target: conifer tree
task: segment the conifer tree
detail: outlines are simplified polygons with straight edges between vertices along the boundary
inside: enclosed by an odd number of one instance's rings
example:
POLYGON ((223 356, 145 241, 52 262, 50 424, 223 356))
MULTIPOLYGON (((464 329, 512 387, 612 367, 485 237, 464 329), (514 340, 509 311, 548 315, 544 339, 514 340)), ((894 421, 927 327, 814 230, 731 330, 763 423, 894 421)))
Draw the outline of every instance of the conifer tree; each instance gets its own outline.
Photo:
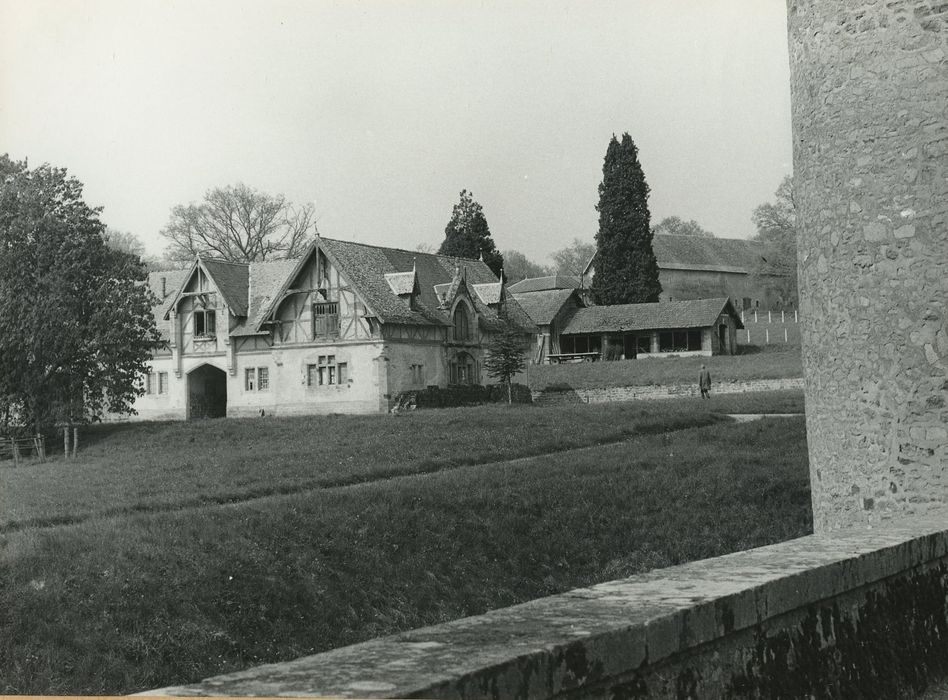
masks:
POLYGON ((489 376, 496 379, 502 384, 506 385, 508 402, 512 404, 512 389, 511 385, 513 376, 523 371, 525 364, 525 346, 523 332, 512 324, 506 314, 502 312, 501 319, 504 323, 504 329, 493 336, 488 344, 484 365, 489 376))
POLYGON ((503 256, 496 248, 480 204, 474 200, 470 192, 463 189, 460 193, 460 201, 454 205, 451 218, 445 229, 445 239, 438 250, 439 254, 472 259, 482 258, 495 275, 499 275, 503 265, 503 256))
POLYGON ((647 202, 649 191, 637 154, 637 149, 629 134, 625 132, 620 143, 614 134, 608 146, 603 168, 603 180, 599 187, 600 202, 597 207, 600 217, 599 231, 596 235, 597 250, 595 262, 595 275, 590 288, 596 304, 607 305, 631 303, 657 302, 661 291, 657 263, 652 247, 652 236, 647 202))

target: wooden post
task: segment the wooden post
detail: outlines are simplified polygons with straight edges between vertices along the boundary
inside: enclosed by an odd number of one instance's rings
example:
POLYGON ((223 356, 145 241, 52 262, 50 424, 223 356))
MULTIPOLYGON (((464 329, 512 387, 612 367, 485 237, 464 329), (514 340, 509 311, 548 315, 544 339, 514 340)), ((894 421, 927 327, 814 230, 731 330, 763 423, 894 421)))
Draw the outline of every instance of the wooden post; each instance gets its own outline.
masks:
POLYGON ((78 426, 73 428, 73 450, 72 455, 75 459, 77 455, 78 447, 79 433, 78 426))
POLYGON ((758 315, 757 310, 755 307, 754 314, 754 322, 757 323, 758 321, 758 315))
POLYGON ((781 323, 785 323, 785 311, 783 310, 781 310, 781 323))
POLYGON ((796 309, 794 311, 794 322, 797 323, 798 321, 798 317, 797 315, 798 313, 796 309))
POLYGON ((64 430, 64 458, 68 459, 70 455, 69 436, 69 427, 65 425, 64 430))
POLYGON ((10 438, 11 445, 14 465, 15 467, 19 466, 19 449, 17 443, 16 438, 10 438))
POLYGON ((769 344, 769 329, 765 329, 765 344, 769 344))
POLYGON ((788 335, 787 330, 788 329, 784 328, 784 342, 787 343, 788 341, 788 335))
POLYGON ((768 323, 772 323, 772 313, 769 309, 768 312, 768 323))
POLYGON ((749 344, 750 344, 751 340, 750 330, 748 329, 746 329, 747 337, 746 343, 749 344))

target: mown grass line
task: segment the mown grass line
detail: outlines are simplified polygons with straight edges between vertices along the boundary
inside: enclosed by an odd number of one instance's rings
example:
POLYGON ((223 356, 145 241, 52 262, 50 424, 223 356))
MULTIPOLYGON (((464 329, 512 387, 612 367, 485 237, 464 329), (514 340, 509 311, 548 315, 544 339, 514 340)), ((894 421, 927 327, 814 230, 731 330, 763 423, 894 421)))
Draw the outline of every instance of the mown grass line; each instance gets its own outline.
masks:
POLYGON ((534 390, 553 389, 590 389, 632 386, 657 386, 696 383, 701 365, 707 366, 715 382, 794 378, 803 377, 800 346, 770 346, 764 351, 730 356, 722 355, 707 357, 674 357, 553 365, 531 365, 515 379, 534 390))
POLYGON ((252 419, 98 426, 85 432, 85 447, 78 460, 0 468, 0 528, 10 529, 20 523, 68 522, 92 515, 218 500, 350 483, 406 473, 433 471, 454 466, 478 464, 620 440, 631 435, 711 424, 725 419, 697 401, 676 406, 635 404, 585 405, 544 408, 520 405, 422 411, 403 416, 338 416, 252 419))
POLYGON ((0 536, 0 693, 116 694, 178 684, 260 663, 289 659, 394 632, 449 620, 611 578, 803 535, 811 529, 804 420, 790 417, 743 424, 721 423, 666 434, 642 435, 628 442, 519 460, 209 508, 97 520, 52 530, 25 530, 0 536))

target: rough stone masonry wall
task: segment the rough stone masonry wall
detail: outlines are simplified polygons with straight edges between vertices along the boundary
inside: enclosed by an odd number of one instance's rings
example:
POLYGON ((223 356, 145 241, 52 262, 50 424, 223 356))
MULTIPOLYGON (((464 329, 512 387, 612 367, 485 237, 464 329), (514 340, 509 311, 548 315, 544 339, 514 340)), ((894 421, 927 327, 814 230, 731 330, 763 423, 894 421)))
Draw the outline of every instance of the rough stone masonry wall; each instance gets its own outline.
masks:
POLYGON ((622 579, 427 628, 423 628, 279 664, 266 665, 188 685, 149 691, 142 695, 235 696, 407 697, 503 700, 677 698, 807 698, 912 697, 948 669, 948 539, 944 514, 912 518, 884 531, 862 529, 800 539, 622 579))
POLYGON ((948 500, 948 412, 946 299, 948 291, 948 2, 915 0, 787 0, 792 82, 795 199, 799 224, 798 245, 807 418, 815 528, 820 532, 849 524, 872 524, 930 508, 933 502, 948 500))

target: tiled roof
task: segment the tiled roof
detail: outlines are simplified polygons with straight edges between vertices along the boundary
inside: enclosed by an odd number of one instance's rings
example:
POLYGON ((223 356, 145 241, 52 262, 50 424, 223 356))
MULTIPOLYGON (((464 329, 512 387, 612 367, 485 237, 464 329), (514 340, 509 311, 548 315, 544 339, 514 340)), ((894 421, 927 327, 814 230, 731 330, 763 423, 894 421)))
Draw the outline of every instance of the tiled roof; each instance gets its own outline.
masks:
POLYGON ((515 294, 548 290, 561 289, 575 289, 580 287, 580 283, 579 279, 573 276, 565 275, 554 275, 534 278, 528 278, 508 286, 509 291, 515 294))
POLYGON ((567 334, 708 327, 714 325, 719 315, 726 309, 736 319, 738 329, 744 327, 728 299, 724 298, 672 301, 653 303, 598 306, 578 309, 567 322, 561 332, 567 334))
POLYGON ((149 273, 147 282, 151 290, 159 300, 152 310, 155 322, 162 339, 166 341, 170 341, 170 322, 164 320, 164 316, 184 281, 189 269, 177 269, 173 270, 155 271, 149 273), (163 296, 162 291, 163 285, 165 291, 163 296), (162 286, 162 279, 166 280, 162 286))
POLYGON ((299 262, 297 258, 251 263, 249 271, 248 308, 246 321, 242 323, 232 331, 231 335, 238 336, 259 334, 258 328, 271 304, 277 296, 285 283, 289 282, 288 278, 297 269, 299 262))
POLYGON ((659 268, 701 270, 735 272, 751 272, 760 258, 760 244, 750 240, 659 234, 653 236, 653 248, 659 268))
POLYGON ((236 316, 243 317, 247 315, 248 303, 248 293, 249 263, 236 263, 215 259, 201 258, 201 261, 230 310, 236 316))
POLYGON ((550 324, 561 310, 571 296, 575 293, 575 289, 567 288, 565 289, 553 289, 514 294, 515 299, 535 324, 544 325, 550 324))
POLYGON ((410 294, 414 291, 416 278, 415 271, 413 270, 408 272, 386 273, 385 278, 393 293, 399 295, 406 294, 410 294))
POLYGON ((475 292, 484 304, 497 304, 502 300, 503 288, 502 282, 498 281, 493 283, 471 285, 475 292))
MULTIPOLYGON (((482 327, 492 331, 503 327, 497 311, 502 296, 501 285, 486 264, 481 261, 320 238, 318 244, 366 303, 369 315, 374 315, 383 323, 398 323, 418 325, 451 325, 449 311, 443 307, 435 286, 444 294, 454 294, 461 284, 468 286, 482 327), (412 308, 408 298, 414 268, 419 292, 412 308)), ((242 264, 234 264, 211 260, 203 261, 216 286, 239 320, 230 333, 234 336, 256 335, 267 331, 260 326, 305 258, 242 264), (236 308, 243 301, 245 318, 240 318, 236 308), (247 292, 240 293, 241 278, 247 292)), ((156 318, 162 318, 184 280, 187 270, 170 273, 153 273, 148 280, 153 290, 159 289, 161 275, 167 275, 168 296, 156 310, 156 318)), ((510 321, 530 332, 536 331, 532 320, 509 295, 505 304, 510 321)), ((158 325, 168 327, 168 321, 158 325)))

